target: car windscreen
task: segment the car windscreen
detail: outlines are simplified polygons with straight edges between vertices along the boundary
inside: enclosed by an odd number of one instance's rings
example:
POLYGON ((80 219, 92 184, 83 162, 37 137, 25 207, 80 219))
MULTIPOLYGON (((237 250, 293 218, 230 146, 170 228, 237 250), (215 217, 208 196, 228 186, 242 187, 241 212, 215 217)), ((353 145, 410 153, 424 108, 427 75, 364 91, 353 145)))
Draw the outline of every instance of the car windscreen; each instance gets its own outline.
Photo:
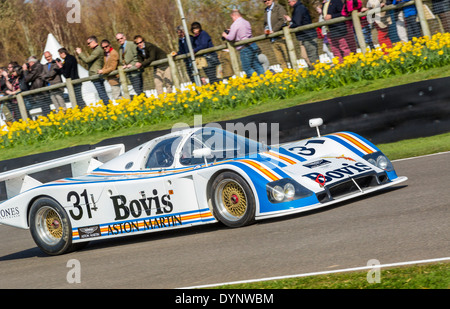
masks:
POLYGON ((194 158, 193 151, 197 149, 207 148, 211 148, 211 156, 207 157, 207 162, 216 162, 224 160, 247 156, 258 153, 262 149, 262 145, 257 142, 221 129, 213 128, 204 128, 192 134, 192 135, 183 146, 180 158, 180 163, 183 165, 196 165, 204 163, 204 158, 194 158))
POLYGON ((162 140, 155 144, 155 146, 150 150, 148 159, 145 168, 150 169, 167 168, 173 165, 174 161, 175 153, 182 138, 181 136, 175 136, 177 137, 172 137, 162 140))

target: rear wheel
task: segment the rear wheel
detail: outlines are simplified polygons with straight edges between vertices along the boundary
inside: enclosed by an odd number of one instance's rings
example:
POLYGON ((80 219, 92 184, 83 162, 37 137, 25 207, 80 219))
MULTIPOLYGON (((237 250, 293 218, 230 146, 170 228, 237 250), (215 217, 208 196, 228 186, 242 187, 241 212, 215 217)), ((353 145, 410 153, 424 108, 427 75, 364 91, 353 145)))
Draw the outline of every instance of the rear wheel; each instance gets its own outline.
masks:
POLYGON ((76 248, 72 244, 72 229, 69 217, 63 207, 52 199, 44 197, 36 200, 31 207, 30 211, 29 220, 31 234, 36 244, 41 250, 50 255, 57 255, 66 253, 76 248))
POLYGON ((224 224, 230 227, 239 227, 247 225, 253 222, 255 217, 256 204, 253 192, 245 180, 237 174, 233 172, 224 172, 216 177, 212 184, 212 202, 214 213, 217 219, 224 224))

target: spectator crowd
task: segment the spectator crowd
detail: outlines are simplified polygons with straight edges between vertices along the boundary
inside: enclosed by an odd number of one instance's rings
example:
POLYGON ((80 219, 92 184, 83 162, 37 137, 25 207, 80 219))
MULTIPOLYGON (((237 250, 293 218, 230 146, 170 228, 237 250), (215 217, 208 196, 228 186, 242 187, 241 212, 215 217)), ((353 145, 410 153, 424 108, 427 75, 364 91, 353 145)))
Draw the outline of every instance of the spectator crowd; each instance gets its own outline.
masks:
MULTIPOLYGON (((144 92, 143 71, 155 61, 167 58, 167 51, 151 42, 146 41, 142 35, 137 35, 130 41, 124 33, 117 33, 115 38, 120 47, 116 50, 108 39, 99 40, 96 36, 89 36, 86 41, 87 48, 77 47, 73 55, 65 48, 58 49, 58 55, 53 55, 48 51, 44 51, 45 65, 34 56, 29 57, 23 65, 12 60, 6 67, 0 68, 0 95, 5 96, 62 83, 63 78, 79 79, 78 64, 81 63, 88 67, 89 76, 100 74, 101 78, 95 79, 93 83, 100 99, 106 104, 122 97, 119 75, 109 75, 120 67, 124 69, 131 69, 127 76, 136 96, 144 92), (105 81, 109 84, 111 91, 109 96, 105 86, 105 81)), ((296 32, 301 57, 311 70, 319 59, 320 49, 330 57, 337 57, 341 62, 344 57, 357 50, 358 46, 352 22, 346 21, 314 29, 296 32), (321 49, 318 43, 322 42, 321 49)), ((387 47, 398 41, 408 41, 415 37, 421 36, 421 28, 417 18, 417 11, 414 4, 395 11, 377 12, 370 18, 362 17, 361 24, 365 44, 374 49, 372 30, 376 29, 378 43, 387 47)), ((295 28, 312 23, 311 12, 298 0, 287 0, 293 14, 289 16, 285 8, 274 0, 261 0, 265 5, 263 26, 266 36, 281 30, 286 26, 295 28)), ((351 16, 352 11, 362 12, 410 0, 325 0, 314 8, 321 22, 344 16, 351 16)), ((176 28, 178 38, 178 51, 170 53, 173 56, 188 54, 190 44, 195 53, 214 46, 211 37, 199 22, 193 22, 190 28, 191 34, 187 35, 181 26, 176 28)), ((187 74, 191 82, 195 82, 195 68, 203 71, 202 83, 218 83, 217 68, 221 63, 216 52, 210 52, 196 57, 194 66, 189 56, 183 59, 187 74)), ((242 70, 249 76, 255 73, 261 76, 268 68, 267 59, 256 43, 238 44, 236 48, 239 54, 242 70)), ((63 89, 59 88, 24 97, 27 112, 40 106, 43 115, 51 113, 51 103, 56 110, 66 108, 63 89)), ((233 10, 230 15, 232 23, 222 34, 223 41, 237 42, 252 38, 252 26, 241 14, 238 10, 233 10)), ((172 72, 168 62, 153 66, 153 80, 157 94, 171 92, 173 88, 172 72)), ((270 46, 276 62, 283 69, 289 67, 289 56, 284 36, 270 37, 270 46)), ((434 14, 439 15, 444 32, 450 32, 450 0, 432 0, 434 14)), ((8 124, 21 118, 17 99, 0 102, 3 118, 8 124)), ((79 108, 86 106, 81 91, 81 83, 74 83, 74 91, 79 108)))

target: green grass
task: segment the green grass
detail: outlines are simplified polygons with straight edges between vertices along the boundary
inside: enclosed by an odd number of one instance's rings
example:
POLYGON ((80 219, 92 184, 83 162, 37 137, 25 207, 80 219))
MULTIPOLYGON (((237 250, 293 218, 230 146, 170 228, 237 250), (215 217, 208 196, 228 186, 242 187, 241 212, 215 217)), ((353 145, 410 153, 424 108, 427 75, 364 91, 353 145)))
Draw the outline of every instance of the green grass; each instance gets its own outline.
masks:
POLYGON ((263 281, 252 283, 219 286, 214 289, 450 289, 450 263, 442 263, 430 264, 391 268, 380 268, 380 282, 369 283, 367 279, 369 271, 363 271, 344 273, 338 273, 326 275, 320 275, 269 281, 263 281))
POLYGON ((436 135, 436 136, 405 140, 393 143, 377 145, 384 154, 391 160, 393 160, 430 154, 448 151, 450 151, 450 133, 446 133, 444 134, 436 135))
MULTIPOLYGON (((202 115, 203 123, 208 123, 229 120, 247 116, 304 104, 316 102, 344 96, 351 94, 357 94, 401 85, 426 80, 450 76, 450 66, 446 66, 440 68, 383 79, 371 81, 362 81, 336 89, 332 89, 310 92, 287 99, 283 100, 278 100, 264 101, 256 105, 248 107, 238 107, 234 109, 218 110, 202 115)), ((157 124, 140 127, 132 127, 113 132, 98 132, 91 134, 64 138, 40 145, 25 146, 21 145, 15 147, 0 150, 0 161, 24 156, 57 150, 71 147, 79 145, 93 145, 109 138, 132 135, 145 132, 169 129, 177 122, 182 122, 192 126, 195 123, 193 118, 175 120, 173 121, 165 121, 157 124)))

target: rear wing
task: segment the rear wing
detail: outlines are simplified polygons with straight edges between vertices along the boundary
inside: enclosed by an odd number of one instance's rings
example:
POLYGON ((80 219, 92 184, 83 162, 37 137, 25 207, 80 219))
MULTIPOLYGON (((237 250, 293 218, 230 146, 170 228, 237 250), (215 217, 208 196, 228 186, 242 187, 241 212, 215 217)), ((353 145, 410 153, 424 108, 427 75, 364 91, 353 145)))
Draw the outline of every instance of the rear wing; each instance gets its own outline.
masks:
POLYGON ((90 172, 104 163, 124 153, 126 147, 122 144, 117 144, 115 145, 100 147, 87 151, 39 163, 24 167, 1 173, 0 174, 0 183, 5 182, 7 200, 8 199, 34 187, 41 185, 43 183, 30 176, 30 174, 41 172, 66 165, 70 165, 72 174, 72 177, 82 176, 90 172))

